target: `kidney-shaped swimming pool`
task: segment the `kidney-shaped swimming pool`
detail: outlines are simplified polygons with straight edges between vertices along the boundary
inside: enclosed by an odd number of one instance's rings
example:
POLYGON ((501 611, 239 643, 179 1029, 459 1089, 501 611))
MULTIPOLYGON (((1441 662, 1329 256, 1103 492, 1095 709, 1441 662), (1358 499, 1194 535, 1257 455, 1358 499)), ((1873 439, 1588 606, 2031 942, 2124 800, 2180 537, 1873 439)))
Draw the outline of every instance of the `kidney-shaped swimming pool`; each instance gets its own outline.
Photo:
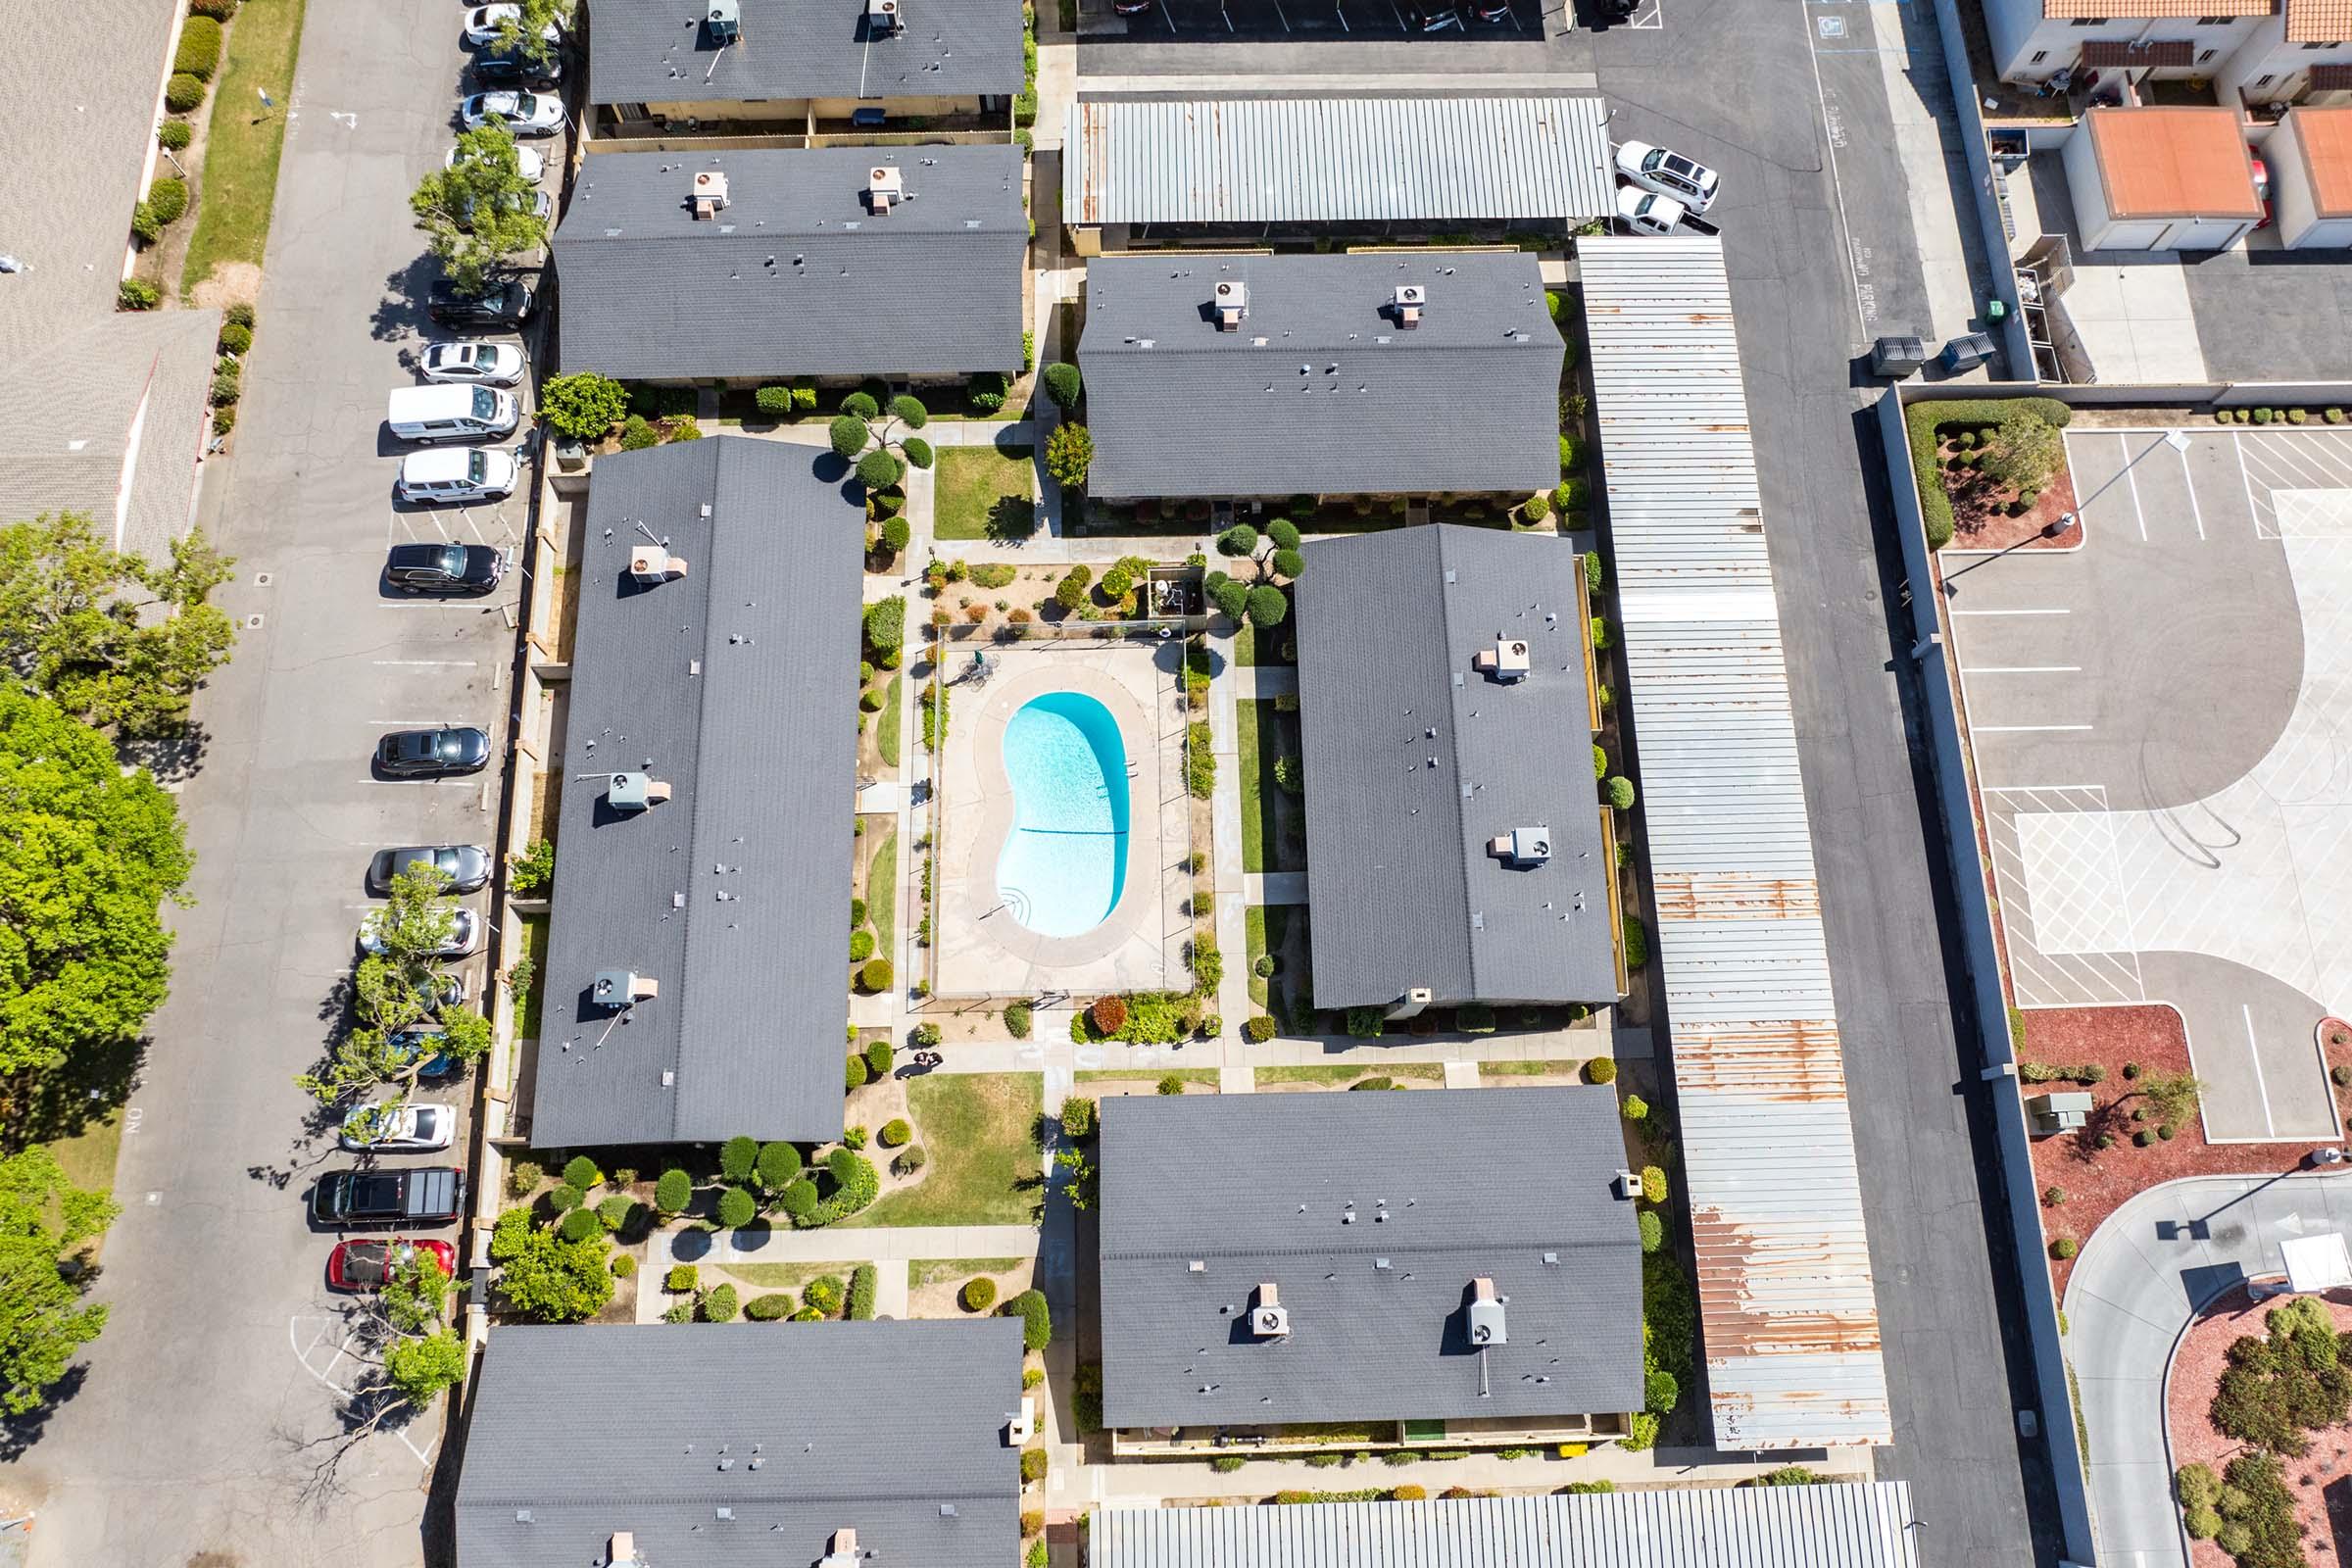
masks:
POLYGON ((1124 747, 1114 718, 1101 701, 1079 692, 1048 692, 1024 705, 1006 723, 1002 757, 1015 800, 1015 819, 997 862, 998 897, 1023 927, 1046 936, 1074 937, 1099 925, 1115 907, 1123 888, 1129 839, 1130 790, 1124 747))

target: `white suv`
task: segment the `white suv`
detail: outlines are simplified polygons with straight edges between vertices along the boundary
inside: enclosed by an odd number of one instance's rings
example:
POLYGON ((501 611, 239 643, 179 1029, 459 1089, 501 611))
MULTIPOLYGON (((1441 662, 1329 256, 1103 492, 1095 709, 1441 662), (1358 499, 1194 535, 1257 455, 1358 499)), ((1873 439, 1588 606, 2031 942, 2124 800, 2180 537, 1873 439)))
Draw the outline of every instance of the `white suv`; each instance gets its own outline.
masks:
POLYGON ((1670 150, 1632 140, 1618 146, 1615 156, 1616 170, 1623 178, 1648 191, 1674 199, 1691 216, 1703 215, 1718 193, 1718 172, 1670 150))

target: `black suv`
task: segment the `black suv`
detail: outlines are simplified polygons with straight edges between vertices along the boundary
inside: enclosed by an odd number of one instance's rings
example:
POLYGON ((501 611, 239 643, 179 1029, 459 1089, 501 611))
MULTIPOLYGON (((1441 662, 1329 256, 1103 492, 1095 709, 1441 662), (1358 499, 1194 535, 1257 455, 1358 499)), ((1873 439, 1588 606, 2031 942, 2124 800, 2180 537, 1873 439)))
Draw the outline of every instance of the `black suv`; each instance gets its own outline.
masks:
POLYGON ((513 330, 529 318, 535 301, 530 287, 517 279, 493 280, 483 294, 471 295, 462 292, 454 281, 445 278, 433 280, 428 289, 428 315, 436 323, 453 328, 474 328, 490 330, 513 330))
POLYGON ((505 567, 504 552, 493 547, 453 543, 421 543, 391 546, 384 574, 391 584, 410 593, 440 592, 483 594, 493 591, 502 580, 505 567))
POLYGON ((490 760, 491 748, 488 734, 476 726, 394 731, 382 737, 375 751, 375 765, 387 776, 430 776, 480 771, 490 760))
POLYGON ((463 1212, 466 1184, 465 1172, 449 1166, 371 1170, 344 1169, 322 1173, 313 1191, 310 1205, 311 1220, 321 1226, 440 1225, 455 1222, 463 1212))

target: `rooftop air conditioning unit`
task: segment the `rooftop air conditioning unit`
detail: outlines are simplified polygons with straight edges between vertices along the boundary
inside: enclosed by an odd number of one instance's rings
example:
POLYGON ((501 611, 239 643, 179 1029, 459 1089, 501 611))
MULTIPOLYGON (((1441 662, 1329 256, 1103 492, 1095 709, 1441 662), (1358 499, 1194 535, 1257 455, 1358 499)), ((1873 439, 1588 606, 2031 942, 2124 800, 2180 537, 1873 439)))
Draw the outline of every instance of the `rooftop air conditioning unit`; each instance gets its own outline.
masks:
POLYGON ((642 583, 660 583, 685 574, 688 565, 683 559, 671 556, 662 547, 651 545, 632 546, 629 568, 631 578, 642 583))
POLYGON ((592 981, 592 1000, 598 1005, 612 1009, 621 1009, 655 998, 658 994, 658 983, 653 977, 641 975, 626 969, 604 969, 596 971, 592 981))
POLYGON ((1510 858, 1520 864, 1539 865, 1546 862, 1552 855, 1551 834, 1546 826, 1515 828, 1510 835, 1510 858))
POLYGON ((860 1555, 858 1545, 858 1534, 855 1528, 844 1528, 835 1530, 830 1538, 828 1552, 816 1563, 816 1568, 860 1568, 860 1555))
POLYGON ((737 41, 740 35, 741 22, 740 0, 709 0, 706 21, 709 33, 713 44, 721 46, 737 41))
POLYGON ((869 209, 876 215, 886 214, 897 204, 905 199, 902 170, 896 165, 870 168, 866 192, 869 209))
POLYGON ((1481 1277, 1472 1281, 1472 1298, 1467 1309, 1469 1339, 1472 1345, 1481 1348, 1507 1344, 1504 1308, 1507 1298, 1497 1296, 1493 1278, 1481 1277))
POLYGON ((865 0, 868 36, 893 36, 900 32, 904 25, 900 0, 865 0))
POLYGON ((671 787, 666 781, 654 780, 644 771, 623 771, 611 774, 608 786, 608 803, 617 812, 635 812, 647 809, 650 806, 666 802, 671 797, 671 787))
POLYGON ((728 181, 725 172, 713 170, 696 172, 692 178, 691 192, 693 215, 696 220, 709 220, 729 206, 728 181))
POLYGON ((1286 1339, 1291 1331, 1288 1309, 1280 1303, 1278 1284, 1272 1282, 1262 1282, 1256 1288, 1256 1301, 1250 1315, 1250 1327, 1253 1336, 1260 1339, 1286 1339))
POLYGON ((1246 282, 1239 279, 1226 279, 1215 282, 1213 294, 1213 306, 1218 329, 1222 331, 1236 331, 1248 315, 1248 291, 1246 282))
POLYGON ((1400 285, 1395 288, 1393 306, 1399 327, 1407 329, 1417 328, 1427 302, 1427 289, 1421 285, 1400 285))

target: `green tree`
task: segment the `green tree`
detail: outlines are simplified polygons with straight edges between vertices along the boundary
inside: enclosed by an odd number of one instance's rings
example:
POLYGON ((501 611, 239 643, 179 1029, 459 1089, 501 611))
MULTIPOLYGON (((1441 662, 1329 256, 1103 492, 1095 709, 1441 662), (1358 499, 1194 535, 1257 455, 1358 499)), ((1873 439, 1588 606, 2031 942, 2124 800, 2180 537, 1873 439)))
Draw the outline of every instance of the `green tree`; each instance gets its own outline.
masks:
POLYGON ((537 188, 522 176, 514 135, 502 122, 494 119, 488 125, 460 134, 455 164, 428 173, 411 196, 412 209, 431 250, 459 290, 470 295, 485 291, 490 275, 509 254, 535 249, 546 242, 546 224, 536 212, 537 188))
POLYGON ((1041 383, 1049 396, 1058 409, 1066 414, 1076 407, 1082 393, 1082 376, 1076 365, 1055 361, 1046 366, 1041 372, 1041 383))
POLYGON ((1072 488, 1084 487, 1094 455, 1094 444, 1089 429, 1083 424, 1065 422, 1056 426, 1048 439, 1046 465, 1049 473, 1061 485, 1072 488))
POLYGON ((414 1050, 404 1058, 393 1047, 394 1036, 433 1020, 438 1010, 433 1002, 443 963, 435 955, 454 930, 458 906, 444 891, 448 879, 436 867, 419 864, 401 872, 391 884, 385 905, 368 917, 379 950, 361 959, 352 982, 357 1024, 336 1042, 321 1067, 296 1077, 296 1084, 323 1103, 334 1103, 387 1082, 397 1083, 400 1092, 384 1103, 387 1108, 401 1104, 424 1064, 442 1051, 464 1061, 479 1060, 491 1043, 490 1025, 479 1013, 454 1010, 441 1018, 440 1051, 414 1050))
POLYGON ((401 1339, 386 1348, 382 1361, 387 1385, 405 1405, 420 1410, 429 1406, 439 1396, 462 1380, 466 1365, 465 1341, 454 1331, 445 1328, 426 1336, 401 1339))
POLYGON ((59 513, 0 528, 0 652, 29 687, 90 724, 136 737, 163 733, 182 724, 193 690, 230 655, 236 631, 228 616, 206 602, 212 589, 225 581, 235 564, 195 532, 172 545, 169 562, 159 564, 116 551, 101 541, 86 514, 59 513))
POLYGON ((508 1309, 521 1317, 547 1323, 579 1322, 593 1316, 610 1301, 613 1286, 609 1264, 609 1243, 600 1235, 567 1241, 549 1231, 525 1225, 512 1238, 498 1282, 508 1309))
POLYGON ((191 866, 173 802, 143 769, 125 773, 107 740, 48 701, 0 686, 0 1150, 36 1139, 50 1119, 37 1102, 49 1077, 74 1060, 92 1061, 136 1040, 168 990, 170 938, 159 918, 159 903, 176 898, 191 866))
POLYGON ((60 1257, 78 1243, 100 1234, 119 1210, 104 1192, 75 1190, 47 1149, 35 1147, 0 1161, 0 1411, 19 1416, 41 1407, 47 1390, 63 1378, 76 1349, 99 1335, 107 1320, 106 1306, 83 1304, 81 1284, 62 1271, 60 1257))
POLYGON ((2063 460, 2062 437, 2058 428, 2034 413, 2019 410, 2005 415, 1999 422, 1979 470, 1997 486, 2020 491, 2041 487, 2063 460))
POLYGON ((1249 590, 1246 603, 1247 615, 1251 625, 1261 631, 1280 623, 1287 617, 1289 602, 1279 589, 1270 585, 1259 585, 1249 590))
MULTIPOLYGON (((628 393, 622 383, 590 370, 551 378, 542 389, 539 409, 562 434, 584 440, 598 439, 627 415, 628 393)), ((553 865, 539 873, 538 882, 543 884, 553 865)), ((517 882, 524 858, 516 858, 517 882)), ((525 856, 536 852, 547 841, 541 840, 525 856)))
POLYGON ((557 62, 562 46, 561 31, 569 24, 573 11, 572 0, 518 0, 519 12, 501 23, 495 47, 498 54, 518 57, 536 69, 546 70, 557 62), (555 38, 547 36, 552 27, 558 32, 555 38))

